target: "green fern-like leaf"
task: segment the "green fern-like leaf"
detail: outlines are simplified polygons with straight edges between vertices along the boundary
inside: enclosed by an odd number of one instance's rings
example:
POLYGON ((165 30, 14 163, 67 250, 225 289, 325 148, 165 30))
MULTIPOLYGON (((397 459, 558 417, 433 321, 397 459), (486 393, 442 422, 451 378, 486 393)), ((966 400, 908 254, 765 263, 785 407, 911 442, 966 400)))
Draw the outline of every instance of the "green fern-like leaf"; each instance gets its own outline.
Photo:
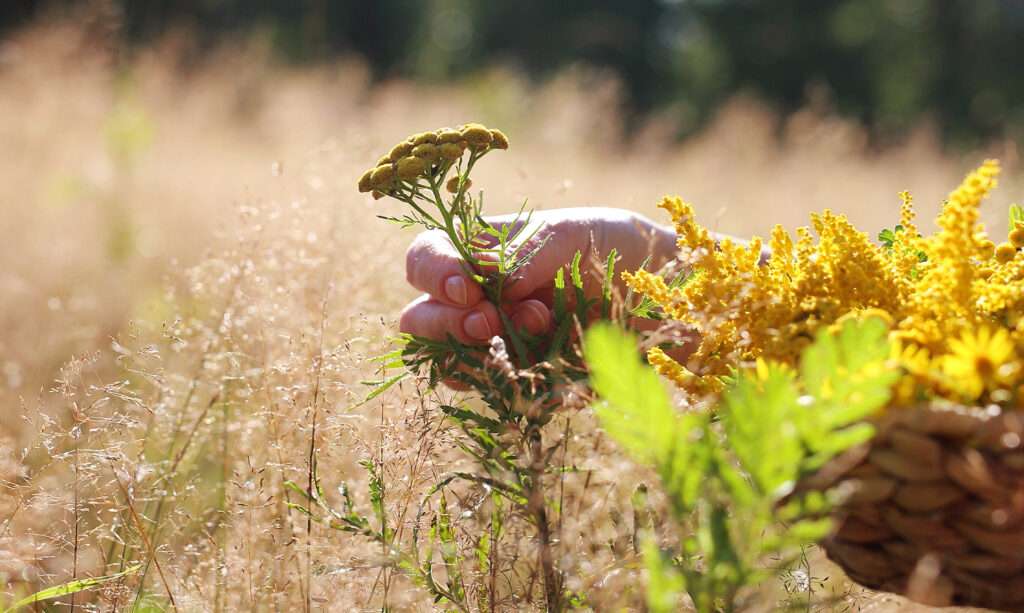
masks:
POLYGON ((586 333, 585 358, 589 366, 591 387, 603 400, 593 407, 608 433, 642 462, 662 463, 671 459, 677 440, 677 417, 664 383, 650 367, 641 362, 634 339, 611 325, 596 325, 586 333))

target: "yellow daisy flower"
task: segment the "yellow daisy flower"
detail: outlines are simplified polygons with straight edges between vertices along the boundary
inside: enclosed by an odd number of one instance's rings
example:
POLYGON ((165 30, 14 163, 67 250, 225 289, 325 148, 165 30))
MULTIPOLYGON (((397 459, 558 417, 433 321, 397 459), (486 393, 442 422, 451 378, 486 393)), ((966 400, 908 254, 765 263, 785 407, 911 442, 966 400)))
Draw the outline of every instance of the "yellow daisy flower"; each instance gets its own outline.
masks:
POLYGON ((954 338, 949 341, 950 352, 941 359, 942 370, 966 396, 970 400, 977 400, 984 392, 998 388, 1007 383, 1007 375, 1013 372, 1017 358, 1015 346, 1005 328, 992 329, 985 325, 976 330, 967 330, 958 338, 954 338))

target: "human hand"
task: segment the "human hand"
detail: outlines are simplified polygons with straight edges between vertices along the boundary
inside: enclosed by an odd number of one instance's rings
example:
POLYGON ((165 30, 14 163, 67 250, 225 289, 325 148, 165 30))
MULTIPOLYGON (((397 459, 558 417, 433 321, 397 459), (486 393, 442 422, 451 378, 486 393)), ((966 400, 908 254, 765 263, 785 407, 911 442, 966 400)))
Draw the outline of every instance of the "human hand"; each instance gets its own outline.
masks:
MULTIPOLYGON (((636 270, 648 257, 652 257, 652 268, 658 268, 676 252, 676 236, 672 229, 658 225, 635 213, 619 209, 588 207, 533 212, 528 222, 507 215, 486 219, 495 227, 508 223, 529 224, 526 228, 513 227, 512 234, 528 238, 522 243, 514 243, 507 248, 526 255, 542 244, 538 252, 515 273, 514 281, 504 289, 502 309, 513 326, 533 334, 542 334, 552 329, 554 281, 557 270, 569 266, 578 251, 585 256, 593 254, 602 262, 614 248, 618 253, 618 269, 636 270)), ((426 293, 405 307, 398 326, 402 332, 434 339, 443 339, 449 333, 462 343, 482 343, 505 332, 505 327, 496 307, 484 298, 483 289, 464 268, 465 264, 444 232, 436 230, 421 233, 407 251, 406 273, 409 284, 426 293)), ((584 289, 588 298, 599 294, 602 280, 585 274, 584 289)), ((485 275, 488 270, 476 270, 485 275)))

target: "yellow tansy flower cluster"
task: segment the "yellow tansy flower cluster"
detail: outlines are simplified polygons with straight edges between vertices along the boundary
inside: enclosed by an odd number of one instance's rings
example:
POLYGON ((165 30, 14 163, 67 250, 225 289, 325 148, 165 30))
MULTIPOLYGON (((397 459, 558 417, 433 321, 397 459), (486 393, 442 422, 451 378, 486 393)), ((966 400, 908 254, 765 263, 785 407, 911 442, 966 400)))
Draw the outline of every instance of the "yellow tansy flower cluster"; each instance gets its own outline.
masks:
POLYGON ((358 180, 359 192, 372 192, 373 198, 380 199, 387 195, 394 195, 402 190, 405 182, 416 182, 420 177, 441 176, 468 151, 480 155, 494 149, 506 149, 510 146, 507 137, 501 132, 478 123, 471 123, 454 129, 445 127, 434 131, 415 134, 394 146, 389 153, 380 159, 374 167, 366 171, 358 180))
POLYGON ((668 212, 679 237, 680 260, 691 268, 690 278, 680 286, 671 287, 660 277, 645 271, 623 274, 629 286, 660 304, 668 317, 685 322, 702 334, 701 344, 686 366, 678 364, 657 348, 648 355, 657 370, 681 386, 696 392, 706 391, 731 368, 764 359, 793 365, 819 329, 832 327, 846 318, 881 317, 890 325, 893 363, 906 374, 897 386, 895 403, 906 404, 942 400, 1015 406, 1024 392, 1024 316, 1024 255, 1024 222, 1014 222, 1007 242, 995 246, 978 220, 978 208, 998 182, 999 163, 989 160, 971 174, 949 195, 937 220, 938 232, 927 238, 920 236, 914 223, 913 198, 906 192, 901 193, 900 223, 889 244, 878 246, 844 217, 827 211, 811 215, 812 227, 798 229, 795 238, 778 226, 770 238, 771 258, 760 263, 761 240, 743 246, 727 239, 717 242, 695 220, 693 208, 677 198, 665 198, 659 206, 668 212))

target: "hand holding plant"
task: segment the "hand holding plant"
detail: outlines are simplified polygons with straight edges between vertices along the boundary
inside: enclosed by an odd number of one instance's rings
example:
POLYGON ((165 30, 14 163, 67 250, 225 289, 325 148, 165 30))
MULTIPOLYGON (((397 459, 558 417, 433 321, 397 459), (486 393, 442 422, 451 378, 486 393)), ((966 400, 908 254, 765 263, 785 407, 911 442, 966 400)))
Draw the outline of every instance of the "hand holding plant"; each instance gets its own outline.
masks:
POLYGON ((632 315, 622 309, 613 314, 613 266, 619 254, 611 245, 620 234, 634 237, 625 253, 634 267, 643 264, 648 246, 659 243, 663 258, 674 247, 664 231, 655 243, 642 239, 644 223, 656 234, 654 225, 633 215, 597 209, 581 209, 571 214, 537 214, 521 211, 515 216, 488 219, 482 216, 482 194, 471 197, 469 172, 482 156, 509 145, 503 134, 475 124, 416 135, 396 146, 358 181, 360 189, 379 198, 389 195, 411 207, 406 214, 384 218, 404 226, 420 225, 428 230, 410 251, 410 280, 428 294, 405 309, 400 349, 380 358, 384 371, 399 372, 376 383, 368 401, 412 374, 426 371, 430 388, 444 379, 478 396, 480 403, 469 403, 465 395, 439 404, 472 468, 441 475, 423 495, 409 541, 401 541, 393 520, 384 465, 365 460, 374 517, 359 515, 343 486, 342 510, 325 500, 314 471, 309 488, 293 487, 307 502, 291 505, 312 520, 326 520, 332 528, 359 534, 377 542, 397 570, 457 610, 486 609, 503 597, 494 584, 498 572, 516 574, 522 554, 500 540, 513 527, 528 535, 529 579, 513 597, 516 602, 541 601, 548 610, 557 611, 584 601, 567 589, 561 554, 563 510, 554 490, 568 472, 575 471, 565 453, 571 437, 546 428, 576 382, 588 375, 577 345, 579 334, 593 319, 632 315), (448 495, 487 499, 489 503, 478 510, 491 527, 468 556, 456 539, 446 501, 448 495), (490 574, 490 588, 467 590, 467 577, 490 574), (444 564, 446 580, 433 573, 438 558, 444 564), (533 325, 524 316, 535 309, 533 325), (420 532, 421 519, 431 530, 420 532), (588 273, 603 268, 595 279, 588 273))
MULTIPOLYGON (((517 271, 515 281, 506 288, 502 308, 516 330, 525 329, 534 335, 548 332, 554 320, 554 285, 557 271, 573 261, 576 253, 592 253, 603 263, 614 248, 618 255, 618 266, 634 271, 650 258, 650 266, 657 269, 675 254, 675 236, 672 231, 632 212, 612 208, 585 207, 533 212, 529 219, 530 228, 523 228, 524 220, 512 215, 485 218, 495 228, 511 224, 512 233, 530 237, 523 246, 514 241, 506 249, 523 253, 538 252, 517 271)), ((493 336, 505 334, 505 328, 495 306, 485 299, 482 287, 465 271, 465 264, 443 230, 423 232, 410 246, 407 256, 407 272, 409 283, 426 293, 405 308, 399 323, 402 332, 433 339, 444 339, 448 332, 463 343, 486 342, 493 336), (487 330, 480 333, 482 321, 487 323, 487 330), (478 319, 466 321, 471 315, 478 319)), ((603 276, 583 274, 584 295, 589 299, 598 298, 602 292, 603 276)))

